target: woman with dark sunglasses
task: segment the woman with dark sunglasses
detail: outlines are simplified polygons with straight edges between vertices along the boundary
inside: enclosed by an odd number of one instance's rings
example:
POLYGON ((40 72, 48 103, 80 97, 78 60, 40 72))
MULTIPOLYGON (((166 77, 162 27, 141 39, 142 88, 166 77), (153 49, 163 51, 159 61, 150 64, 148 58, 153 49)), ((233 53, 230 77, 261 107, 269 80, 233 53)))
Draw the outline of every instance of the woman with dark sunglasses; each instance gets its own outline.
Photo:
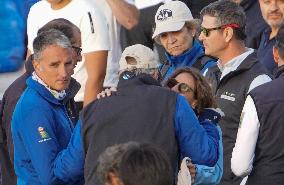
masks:
MULTIPOLYGON (((174 91, 179 93, 184 96, 195 111, 196 115, 201 123, 206 121, 215 124, 218 122, 221 117, 221 113, 219 109, 215 109, 216 105, 212 91, 209 85, 199 71, 188 67, 183 67, 185 68, 180 68, 173 72, 173 73, 166 82, 166 86, 174 91)), ((188 166, 189 170, 191 174, 192 182, 196 184, 208 185, 219 184, 223 173, 223 154, 222 135, 220 127, 217 125, 219 132, 219 136, 220 138, 219 143, 218 160, 214 167, 210 167, 202 165, 195 165, 191 163, 188 166)))

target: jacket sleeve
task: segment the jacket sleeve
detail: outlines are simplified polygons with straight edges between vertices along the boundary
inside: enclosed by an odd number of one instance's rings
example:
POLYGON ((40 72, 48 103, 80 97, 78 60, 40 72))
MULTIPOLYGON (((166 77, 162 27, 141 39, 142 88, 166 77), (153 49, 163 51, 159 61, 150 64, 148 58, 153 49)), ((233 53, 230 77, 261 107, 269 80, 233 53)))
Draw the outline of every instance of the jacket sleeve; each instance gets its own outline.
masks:
POLYGON ((59 153, 55 161, 55 176, 62 180, 66 182, 75 181, 80 180, 78 179, 83 179, 84 163, 84 157, 82 141, 81 136, 81 125, 80 120, 79 120, 74 130, 73 134, 69 143, 66 149, 65 149, 59 153))
POLYGON ((217 161, 218 157, 218 146, 219 138, 216 138, 216 134, 218 137, 218 131, 215 125, 211 124, 204 124, 201 126, 194 112, 187 102, 185 98, 179 95, 178 94, 176 105, 175 123, 175 127, 176 135, 181 153, 182 157, 190 157, 193 163, 198 164, 210 166, 214 166, 217 161))
POLYGON ((260 123, 258 117, 256 108, 253 100, 251 96, 247 96, 242 112, 241 117, 241 118, 236 140, 235 145, 232 152, 231 165, 232 172, 237 176, 241 176, 243 177, 247 175, 252 171, 255 153, 256 143, 257 143, 260 126, 260 123))
POLYGON ((196 171, 195 184, 198 185, 213 184, 211 185, 219 184, 220 181, 222 177, 223 171, 223 154, 222 135, 221 129, 218 125, 217 127, 219 132, 220 141, 219 139, 218 158, 218 160, 216 164, 212 167, 201 165, 196 165, 196 171))
POLYGON ((34 168, 37 174, 38 178, 43 185, 57 184, 61 184, 63 182, 56 178, 54 174, 54 161, 56 157, 59 152, 60 148, 56 135, 57 134, 55 128, 55 120, 54 116, 49 108, 41 107, 25 107, 18 113, 23 115, 21 115, 21 122, 20 122, 14 124, 18 126, 17 133, 22 140, 25 146, 26 151, 30 158, 32 167, 34 168))

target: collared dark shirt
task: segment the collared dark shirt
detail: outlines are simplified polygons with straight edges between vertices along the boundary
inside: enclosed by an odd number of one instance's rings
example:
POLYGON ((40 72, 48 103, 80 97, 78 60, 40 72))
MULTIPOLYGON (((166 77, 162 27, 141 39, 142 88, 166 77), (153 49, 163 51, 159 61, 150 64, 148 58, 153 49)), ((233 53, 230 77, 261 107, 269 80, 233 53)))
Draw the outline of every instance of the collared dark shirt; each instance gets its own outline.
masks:
POLYGON ((260 45, 257 52, 257 57, 260 62, 268 69, 271 74, 274 74, 276 70, 277 66, 274 60, 273 55, 273 47, 275 43, 275 38, 269 39, 270 34, 272 29, 268 28, 263 33, 261 37, 261 40, 260 45))

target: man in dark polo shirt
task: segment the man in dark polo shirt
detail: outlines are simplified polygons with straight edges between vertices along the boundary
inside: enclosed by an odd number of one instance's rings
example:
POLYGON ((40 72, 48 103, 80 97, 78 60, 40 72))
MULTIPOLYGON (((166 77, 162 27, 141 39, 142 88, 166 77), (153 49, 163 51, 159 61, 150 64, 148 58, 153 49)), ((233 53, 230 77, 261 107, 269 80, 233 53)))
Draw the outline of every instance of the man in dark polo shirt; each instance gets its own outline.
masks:
POLYGON ((281 0, 272 0, 268 1, 264 0, 259 0, 259 2, 263 18, 269 26, 263 33, 261 37, 261 40, 260 45, 258 49, 257 56, 259 61, 262 62, 265 66, 272 74, 276 72, 277 66, 273 58, 272 49, 275 43, 275 37, 280 27, 284 22, 284 2, 281 0))

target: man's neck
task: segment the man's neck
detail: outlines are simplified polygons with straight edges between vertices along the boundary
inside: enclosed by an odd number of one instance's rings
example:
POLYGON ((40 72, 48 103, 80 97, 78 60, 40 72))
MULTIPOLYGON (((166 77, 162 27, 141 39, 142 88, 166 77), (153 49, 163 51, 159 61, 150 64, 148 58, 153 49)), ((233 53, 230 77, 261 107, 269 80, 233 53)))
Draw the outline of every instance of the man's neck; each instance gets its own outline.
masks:
POLYGON ((222 66, 223 66, 233 59, 234 58, 246 52, 246 49, 244 43, 237 43, 239 44, 234 44, 234 46, 229 47, 225 50, 223 51, 221 56, 219 58, 220 63, 221 61, 222 66))
POLYGON ((73 0, 64 0, 58 3, 51 4, 51 8, 54 10, 58 10, 63 8, 73 0))

